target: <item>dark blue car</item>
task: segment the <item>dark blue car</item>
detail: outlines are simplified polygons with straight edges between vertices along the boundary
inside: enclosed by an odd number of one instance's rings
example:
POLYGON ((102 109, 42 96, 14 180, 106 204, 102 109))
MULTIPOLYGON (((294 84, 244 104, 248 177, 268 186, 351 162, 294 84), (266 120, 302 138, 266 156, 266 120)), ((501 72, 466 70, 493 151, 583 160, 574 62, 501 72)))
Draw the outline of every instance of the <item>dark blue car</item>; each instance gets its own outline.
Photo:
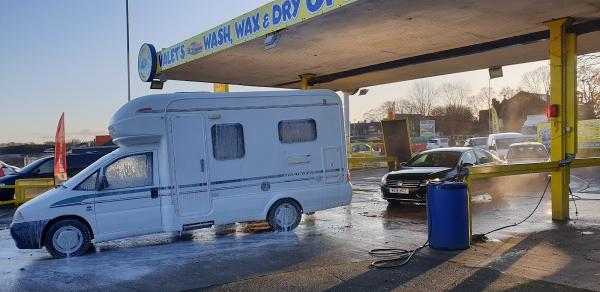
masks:
MULTIPOLYGON (((0 177, 0 185, 14 185, 16 180, 21 179, 50 178, 54 178, 54 157, 50 156, 35 161, 21 169, 17 172, 11 175, 0 177)), ((68 177, 72 177, 103 156, 103 154, 80 154, 78 155, 67 155, 67 173, 68 177)), ((14 197, 14 189, 0 189, 0 201, 12 200, 14 197)))

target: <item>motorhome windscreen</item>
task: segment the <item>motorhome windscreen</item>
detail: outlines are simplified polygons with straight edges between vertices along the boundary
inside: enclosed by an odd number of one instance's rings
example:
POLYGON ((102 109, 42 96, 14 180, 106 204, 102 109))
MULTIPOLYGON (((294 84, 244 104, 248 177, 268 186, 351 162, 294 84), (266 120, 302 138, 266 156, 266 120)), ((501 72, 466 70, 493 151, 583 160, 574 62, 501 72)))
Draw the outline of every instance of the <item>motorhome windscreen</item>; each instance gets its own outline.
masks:
POLYGON ((143 153, 124 157, 117 160, 105 168, 105 176, 108 183, 107 190, 137 187, 148 186, 153 184, 152 160, 153 161, 152 153, 143 153))

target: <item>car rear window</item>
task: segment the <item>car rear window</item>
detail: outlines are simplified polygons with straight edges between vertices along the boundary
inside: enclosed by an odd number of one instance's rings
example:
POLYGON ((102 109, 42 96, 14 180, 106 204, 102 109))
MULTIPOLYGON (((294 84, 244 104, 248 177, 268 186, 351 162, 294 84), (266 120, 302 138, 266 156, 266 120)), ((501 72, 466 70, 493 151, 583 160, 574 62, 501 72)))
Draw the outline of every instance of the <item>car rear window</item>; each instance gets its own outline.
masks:
POLYGON ((470 145, 475 146, 483 146, 487 144, 487 138, 482 138, 478 139, 471 139, 470 141, 470 145))
POLYGON ((507 154, 507 159, 547 159, 549 156, 546 150, 543 146, 535 145, 520 145, 518 146, 511 146, 507 154))

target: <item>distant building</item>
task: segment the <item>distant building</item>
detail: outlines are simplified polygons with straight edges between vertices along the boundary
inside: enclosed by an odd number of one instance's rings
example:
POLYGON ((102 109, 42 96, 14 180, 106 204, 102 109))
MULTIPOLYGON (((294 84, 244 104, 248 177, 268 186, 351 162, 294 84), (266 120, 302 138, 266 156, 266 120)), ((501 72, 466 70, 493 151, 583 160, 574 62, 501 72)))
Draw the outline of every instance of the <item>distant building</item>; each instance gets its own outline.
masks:
POLYGON ((350 128, 351 130, 351 138, 354 140, 368 140, 372 138, 376 138, 381 139, 382 137, 381 122, 368 122, 364 122, 352 123, 350 128))
POLYGON ((95 137, 95 146, 114 146, 114 144, 110 135, 99 135, 95 137))
MULTIPOLYGON (((500 122, 501 131, 506 132, 520 132, 528 116, 535 115, 545 115, 545 111, 548 103, 548 96, 544 94, 538 94, 521 91, 512 97, 499 102, 495 99, 492 100, 492 104, 497 110, 500 122)), ((488 114, 486 110, 484 114, 488 114)))

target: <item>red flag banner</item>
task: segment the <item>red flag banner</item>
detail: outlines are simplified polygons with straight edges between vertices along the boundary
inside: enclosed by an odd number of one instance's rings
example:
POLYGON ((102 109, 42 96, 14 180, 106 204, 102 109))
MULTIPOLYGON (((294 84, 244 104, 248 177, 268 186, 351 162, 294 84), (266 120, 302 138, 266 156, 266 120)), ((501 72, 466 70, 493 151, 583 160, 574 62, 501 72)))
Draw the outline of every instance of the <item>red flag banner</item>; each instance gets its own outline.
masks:
POLYGON ((64 116, 64 112, 60 118, 56 133, 55 142, 54 170, 55 184, 59 184, 67 180, 67 175, 66 148, 65 135, 64 116))

